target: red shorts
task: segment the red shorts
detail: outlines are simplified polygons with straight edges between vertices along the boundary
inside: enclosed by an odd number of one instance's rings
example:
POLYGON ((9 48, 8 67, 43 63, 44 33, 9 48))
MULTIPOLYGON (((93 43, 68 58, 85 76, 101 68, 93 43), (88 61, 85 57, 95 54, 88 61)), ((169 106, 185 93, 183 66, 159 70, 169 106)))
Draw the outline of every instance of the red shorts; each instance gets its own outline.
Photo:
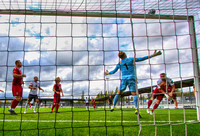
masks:
POLYGON ((160 101, 163 99, 164 95, 165 94, 162 94, 160 90, 156 87, 157 88, 153 91, 152 96, 154 100, 157 96, 157 100, 161 100, 160 101))
POLYGON ((94 109, 96 107, 94 102, 93 105, 94 109))
POLYGON ((23 91, 23 89, 21 85, 14 85, 13 84, 12 89, 13 96, 18 96, 22 97, 23 91))
POLYGON ((56 103, 60 103, 61 99, 60 100, 60 95, 54 95, 54 101, 52 102, 56 103))
MULTIPOLYGON (((162 94, 161 90, 156 87, 157 88, 153 91, 152 96, 155 100, 156 96, 158 98, 156 99, 161 101, 164 96, 164 94, 162 94)), ((172 87, 168 87, 167 89, 167 93, 171 92, 172 91, 172 87)), ((176 99, 176 94, 174 91, 172 98, 175 99, 176 99)), ((164 90, 166 93, 166 88, 164 90)))

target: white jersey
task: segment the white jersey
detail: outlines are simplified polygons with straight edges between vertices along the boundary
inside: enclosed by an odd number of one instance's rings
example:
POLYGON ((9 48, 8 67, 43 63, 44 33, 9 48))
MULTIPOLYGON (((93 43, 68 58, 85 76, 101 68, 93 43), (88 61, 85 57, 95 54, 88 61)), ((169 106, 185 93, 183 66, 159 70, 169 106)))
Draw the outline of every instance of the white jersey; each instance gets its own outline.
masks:
POLYGON ((34 82, 32 82, 28 85, 31 85, 31 87, 36 87, 36 89, 31 89, 29 94, 33 95, 37 95, 38 86, 39 88, 40 86, 40 85, 38 81, 36 82, 32 81, 34 82))
POLYGON ((89 103, 89 99, 87 98, 85 99, 86 103, 89 103))
MULTIPOLYGON (((167 86, 171 86, 175 84, 174 83, 172 79, 168 78, 166 80, 167 86)), ((160 79, 157 81, 157 85, 160 89, 160 84, 163 82, 162 79, 160 79)))

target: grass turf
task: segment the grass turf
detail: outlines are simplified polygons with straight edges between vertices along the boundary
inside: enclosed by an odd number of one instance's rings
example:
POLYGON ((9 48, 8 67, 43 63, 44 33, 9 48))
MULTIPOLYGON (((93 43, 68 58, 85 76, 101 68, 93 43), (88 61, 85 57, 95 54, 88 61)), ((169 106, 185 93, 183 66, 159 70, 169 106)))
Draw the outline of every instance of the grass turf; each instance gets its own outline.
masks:
MULTIPOLYGON (((134 109, 122 109, 124 110, 117 109, 111 113, 108 109, 97 109, 96 111, 93 109, 88 110, 80 108, 68 109, 70 108, 60 108, 59 111, 61 113, 50 113, 50 108, 40 108, 38 113, 33 113, 33 110, 28 110, 27 114, 23 114, 24 110, 23 108, 16 108, 15 110, 19 115, 10 115, 7 108, 0 108, 0 136, 9 136, 13 135, 18 136, 33 136, 37 135, 46 136, 46 135, 51 136, 55 135, 60 136, 69 136, 73 135, 78 136, 84 136, 91 135, 100 136, 104 135, 113 136, 123 135, 127 136, 138 135, 139 131, 139 127, 137 117, 134 113, 134 109)), ((185 135, 185 131, 187 130, 187 135, 191 135, 200 136, 200 123, 197 122, 196 110, 192 109, 164 109, 155 111, 155 123, 154 120, 154 115, 147 114, 145 108, 139 112, 143 116, 140 120, 142 127, 141 136, 154 136, 156 132, 156 134, 162 136, 167 136, 171 135, 171 129, 173 135, 176 136, 185 135), (185 120, 187 123, 187 125, 183 124, 184 122, 184 110, 185 112, 185 120), (169 125, 169 118, 172 125, 169 125)))

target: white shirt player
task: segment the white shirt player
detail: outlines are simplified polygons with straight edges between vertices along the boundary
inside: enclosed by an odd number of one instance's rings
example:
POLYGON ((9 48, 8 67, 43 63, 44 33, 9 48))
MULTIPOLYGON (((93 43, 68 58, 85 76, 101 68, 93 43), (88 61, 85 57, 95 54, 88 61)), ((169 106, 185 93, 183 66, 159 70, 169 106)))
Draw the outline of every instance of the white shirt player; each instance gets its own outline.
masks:
MULTIPOLYGON (((174 83, 172 79, 168 78, 166 78, 166 80, 167 86, 171 86, 175 84, 174 83)), ((160 88, 160 84, 163 82, 162 79, 159 79, 157 82, 157 87, 160 88)))
POLYGON ((40 85, 38 81, 36 82, 35 83, 34 81, 29 84, 30 85, 33 87, 36 87, 36 89, 31 89, 29 94, 33 95, 37 95, 38 86, 39 88, 40 86, 40 85))
POLYGON ((87 98, 85 99, 86 103, 89 103, 89 99, 87 98))

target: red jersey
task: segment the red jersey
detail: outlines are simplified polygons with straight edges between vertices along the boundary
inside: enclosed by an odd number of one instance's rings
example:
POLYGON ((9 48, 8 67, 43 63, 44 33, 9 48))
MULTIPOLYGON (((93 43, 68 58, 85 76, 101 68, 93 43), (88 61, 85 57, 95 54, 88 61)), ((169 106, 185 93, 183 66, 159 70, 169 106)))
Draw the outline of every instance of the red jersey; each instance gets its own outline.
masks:
POLYGON ((91 100, 94 105, 95 103, 95 99, 93 99, 91 100))
MULTIPOLYGON (((54 88, 57 92, 61 92, 61 84, 60 83, 56 83, 55 85, 54 83, 54 88)), ((60 94, 55 93, 54 96, 56 95, 57 97, 59 95, 60 97, 60 94)))
MULTIPOLYGON (((12 85, 22 85, 23 79, 23 77, 16 77, 18 78, 14 77, 13 76, 13 80, 12 85)), ((19 68, 15 67, 13 70, 13 74, 22 74, 21 70, 19 68)))

